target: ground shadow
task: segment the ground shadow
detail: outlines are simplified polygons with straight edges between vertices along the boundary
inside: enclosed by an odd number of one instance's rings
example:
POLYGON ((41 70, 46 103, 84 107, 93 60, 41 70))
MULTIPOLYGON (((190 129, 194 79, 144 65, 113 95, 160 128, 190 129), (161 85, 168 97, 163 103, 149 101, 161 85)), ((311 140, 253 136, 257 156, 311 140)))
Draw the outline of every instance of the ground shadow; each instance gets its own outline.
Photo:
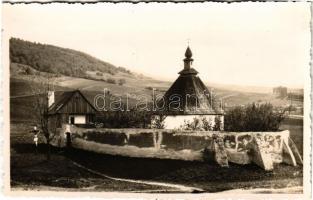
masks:
POLYGON ((252 164, 243 166, 243 165, 230 164, 230 168, 223 168, 213 162, 210 163, 197 161, 185 161, 168 159, 146 158, 135 158, 112 155, 101 154, 73 148, 71 150, 65 151, 65 155, 72 160, 90 168, 104 173, 111 176, 117 177, 137 179, 143 179, 162 180, 166 179, 172 181, 186 181, 190 180, 217 181, 241 181, 256 180, 273 176, 273 172, 267 172, 257 166, 252 164))
MULTIPOLYGON (((11 144, 11 149, 13 149, 15 151, 20 154, 27 153, 36 153, 45 154, 47 153, 49 149, 47 144, 42 144, 44 143, 38 144, 37 148, 34 144, 24 143, 14 143, 16 144, 11 144)), ((63 150, 61 149, 50 145, 50 153, 52 154, 59 153, 63 150)))
MULTIPOLYGON (((93 170, 112 177, 173 183, 202 188, 209 192, 213 192, 244 187, 254 187, 261 186, 265 184, 272 184, 272 181, 277 181, 281 185, 279 181, 288 178, 295 177, 302 178, 302 168, 282 164, 275 166, 275 170, 268 172, 254 164, 242 165, 230 164, 230 168, 223 168, 213 162, 187 161, 166 159, 146 158, 136 158, 96 153, 84 150, 73 148, 61 148, 51 147, 51 162, 47 162, 44 156, 47 151, 47 145, 41 143, 38 147, 38 153, 41 157, 40 161, 37 157, 34 161, 38 160, 37 164, 33 162, 28 167, 26 163, 22 166, 19 160, 14 159, 14 162, 11 162, 11 168, 15 170, 23 168, 35 167, 36 170, 47 171, 53 169, 53 176, 49 175, 51 180, 65 173, 70 174, 74 177, 81 173, 71 166, 72 161, 93 170), (55 167, 62 163, 62 167, 57 174, 55 167), (55 160, 59 164, 53 164, 55 160)), ((12 149, 22 156, 34 155, 34 145, 30 144, 13 144, 12 149)), ((28 173, 24 174, 16 171, 16 180, 22 181, 22 177, 32 179, 28 173)), ((282 184, 288 184, 287 180, 282 184)))

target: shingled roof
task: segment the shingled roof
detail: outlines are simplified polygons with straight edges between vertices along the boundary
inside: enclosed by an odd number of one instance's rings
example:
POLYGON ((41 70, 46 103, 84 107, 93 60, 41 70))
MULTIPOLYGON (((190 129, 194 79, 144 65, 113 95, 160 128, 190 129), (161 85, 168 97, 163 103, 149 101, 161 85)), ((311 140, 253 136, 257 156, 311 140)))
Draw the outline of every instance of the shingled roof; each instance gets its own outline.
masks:
MULTIPOLYGON (((212 94, 197 75, 198 73, 195 69, 191 67, 192 61, 192 53, 189 47, 188 47, 185 54, 184 65, 184 69, 179 72, 180 75, 164 95, 163 98, 164 99, 165 111, 171 114, 179 115, 198 114, 210 114, 215 115, 223 113, 218 104, 217 106, 212 94)), ((162 102, 159 102, 159 105, 162 105, 162 102)))

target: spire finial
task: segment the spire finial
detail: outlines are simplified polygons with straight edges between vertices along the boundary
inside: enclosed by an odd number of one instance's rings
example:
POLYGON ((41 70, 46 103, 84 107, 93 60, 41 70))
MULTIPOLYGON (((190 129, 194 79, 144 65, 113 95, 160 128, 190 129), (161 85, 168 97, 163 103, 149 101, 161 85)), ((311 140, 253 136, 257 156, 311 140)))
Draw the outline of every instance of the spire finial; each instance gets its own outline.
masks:
POLYGON ((186 51, 185 52, 185 58, 183 59, 184 63, 184 69, 180 72, 178 73, 181 74, 191 74, 196 75, 198 73, 195 69, 191 68, 192 62, 193 62, 192 53, 190 48, 188 44, 186 51))
POLYGON ((192 53, 190 47, 188 46, 185 53, 185 57, 189 59, 191 59, 192 55, 192 53))

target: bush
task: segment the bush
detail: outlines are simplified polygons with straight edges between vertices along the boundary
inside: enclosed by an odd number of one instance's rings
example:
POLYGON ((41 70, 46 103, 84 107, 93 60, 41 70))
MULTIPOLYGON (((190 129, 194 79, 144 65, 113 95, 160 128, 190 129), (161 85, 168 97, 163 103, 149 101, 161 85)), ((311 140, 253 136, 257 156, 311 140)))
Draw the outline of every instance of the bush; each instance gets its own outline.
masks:
POLYGON ((96 72, 96 75, 99 76, 103 76, 103 73, 101 72, 96 72))
POLYGON ((32 71, 28 66, 25 70, 25 74, 28 75, 33 75, 33 72, 32 71))
POLYGON ((181 128, 179 129, 184 130, 202 131, 220 131, 221 129, 221 120, 218 118, 220 117, 215 117, 214 122, 219 124, 217 126, 216 123, 213 127, 212 122, 212 120, 205 117, 195 117, 190 121, 188 120, 183 122, 185 123, 179 127, 181 128))
POLYGON ((153 90, 153 88, 149 86, 144 88, 148 90, 153 90))
POLYGON ((220 118, 219 117, 215 117, 214 120, 215 121, 213 129, 215 131, 220 131, 221 129, 221 123, 222 123, 220 118))
POLYGON ((165 123, 166 115, 165 115, 159 114, 161 115, 157 115, 153 116, 151 127, 157 129, 164 129, 165 127, 165 123))
POLYGON ((108 78, 106 82, 110 83, 111 84, 116 84, 116 80, 111 78, 108 78))
POLYGON ((257 104, 253 103, 245 107, 236 107, 225 114, 224 119, 224 129, 227 131, 275 131, 279 130, 279 126, 285 117, 285 110, 279 111, 274 111, 273 107, 270 103, 262 104, 257 104))
POLYGON ((151 121, 152 113, 143 111, 138 111, 132 110, 130 111, 107 111, 103 112, 101 116, 98 116, 96 121, 99 123, 103 123, 104 128, 149 128, 151 125, 151 121))
POLYGON ((124 79, 119 79, 118 84, 121 86, 125 84, 126 82, 126 80, 124 79))

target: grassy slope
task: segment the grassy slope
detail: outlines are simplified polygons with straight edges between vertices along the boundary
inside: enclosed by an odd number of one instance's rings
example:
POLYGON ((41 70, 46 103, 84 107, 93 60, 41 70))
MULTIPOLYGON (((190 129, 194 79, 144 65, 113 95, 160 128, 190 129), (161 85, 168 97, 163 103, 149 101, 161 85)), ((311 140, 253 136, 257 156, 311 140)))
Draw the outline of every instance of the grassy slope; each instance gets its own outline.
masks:
POLYGON ((53 73, 57 73, 65 75, 76 76, 81 76, 86 75, 85 71, 97 71, 105 73, 114 74, 119 72, 123 72, 127 74, 132 74, 124 68, 118 67, 106 62, 100 60, 87 54, 77 51, 65 48, 58 47, 56 46, 37 43, 30 42, 14 38, 10 38, 10 56, 11 62, 23 64, 30 66, 36 70, 41 71, 53 73))
MULTIPOLYGON (((108 82, 79 78, 64 76, 55 78, 55 82, 59 89, 65 88, 72 89, 79 89, 84 91, 88 91, 103 92, 104 89, 108 89, 113 94, 126 96, 126 94, 146 95, 150 98, 152 95, 152 90, 146 87, 152 87, 156 89, 156 94, 163 93, 170 87, 171 83, 159 81, 151 79, 144 78, 140 79, 130 79, 126 80, 126 84, 122 85, 108 83, 108 82)), ((254 93, 248 92, 250 93, 241 92, 230 90, 215 88, 214 93, 217 98, 223 98, 223 102, 228 106, 244 105, 249 103, 256 102, 260 103, 269 102, 276 106, 280 106, 287 105, 291 103, 286 100, 277 99, 273 95, 269 94, 254 93)), ((22 90, 23 93, 27 93, 29 90, 29 85, 33 84, 28 81, 30 76, 28 75, 15 74, 11 76, 11 96, 20 95, 22 90)), ((36 80, 36 75, 32 77, 36 80)))
MULTIPOLYGON (((54 82, 56 83, 55 88, 56 91, 62 91, 67 90, 80 89, 90 102, 93 103, 94 97, 98 94, 103 94, 104 87, 116 96, 121 96, 124 101, 127 95, 131 95, 129 99, 129 106, 134 105, 139 102, 134 99, 139 100, 140 95, 144 95, 150 101, 152 97, 152 91, 145 87, 153 85, 158 86, 157 89, 156 94, 162 94, 169 87, 169 83, 145 79, 134 81, 121 86, 116 84, 112 84, 105 82, 86 79, 61 76, 56 78, 54 82)), ((38 87, 40 86, 39 82, 32 82, 29 80, 35 80, 39 77, 35 75, 29 75, 13 74, 10 79, 10 91, 11 101, 10 105, 11 111, 11 120, 28 120, 32 119, 32 109, 33 97, 22 96, 31 94, 31 88, 38 87), (20 98, 13 98, 18 97, 20 98)), ((269 102, 276 106, 286 106, 289 102, 286 100, 277 99, 270 94, 246 93, 228 90, 222 90, 216 89, 215 93, 218 98, 225 97, 223 101, 229 107, 248 104, 254 102, 262 103, 269 102)))

